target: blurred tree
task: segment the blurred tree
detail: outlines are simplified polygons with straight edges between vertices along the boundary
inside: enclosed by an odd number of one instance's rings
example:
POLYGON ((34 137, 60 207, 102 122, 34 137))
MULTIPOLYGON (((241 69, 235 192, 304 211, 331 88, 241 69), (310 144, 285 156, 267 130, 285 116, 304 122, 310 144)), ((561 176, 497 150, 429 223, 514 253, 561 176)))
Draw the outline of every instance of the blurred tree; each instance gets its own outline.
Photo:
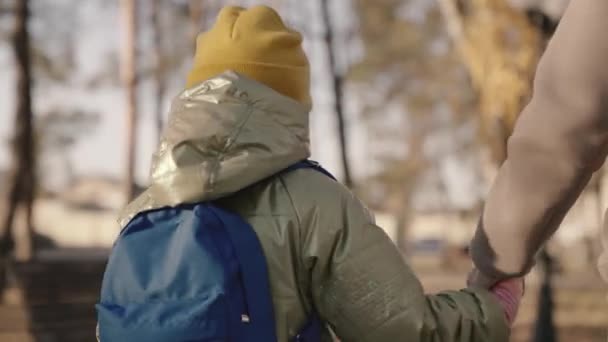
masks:
POLYGON ((531 96, 533 75, 543 48, 543 34, 531 21, 536 15, 528 16, 525 12, 515 9, 505 0, 439 0, 449 34, 468 71, 473 88, 477 94, 482 137, 489 147, 492 161, 496 165, 500 165, 506 157, 506 142, 512 131, 517 117, 531 96))
MULTIPOLYGON (((151 37, 150 54, 155 58, 149 59, 141 59, 136 61, 135 77, 138 85, 146 80, 152 80, 155 86, 154 95, 154 119, 156 131, 155 142, 159 142, 162 132, 166 110, 165 105, 169 91, 175 87, 176 82, 180 89, 184 83, 182 70, 189 62, 195 47, 196 35, 209 24, 210 18, 205 15, 208 9, 212 12, 216 10, 219 1, 174 0, 170 1, 153 0, 148 2, 144 2, 137 8, 143 10, 144 5, 149 14, 149 21, 144 25, 137 24, 137 43, 143 48, 148 46, 148 33, 151 37)), ((106 58, 106 63, 90 81, 88 87, 98 87, 104 84, 119 85, 120 79, 116 78, 117 70, 120 64, 113 55, 106 58)))
POLYGON ((153 78, 156 88, 154 96, 155 105, 156 141, 159 141, 162 132, 165 109, 163 105, 167 97, 167 92, 170 86, 172 76, 179 79, 180 85, 184 83, 183 76, 177 72, 183 65, 188 63, 196 46, 196 36, 210 23, 211 19, 206 13, 217 11, 218 1, 187 0, 186 2, 180 1, 170 1, 153 0, 149 2, 150 20, 150 25, 153 43, 152 48, 155 61, 153 65, 147 65, 143 63, 138 63, 138 75, 140 79, 153 78), (168 39, 168 37, 188 37, 184 39, 168 39))
POLYGON ((98 113, 88 112, 77 109, 69 109, 58 107, 51 109, 37 119, 35 132, 36 150, 37 154, 39 179, 41 184, 42 190, 53 190, 53 183, 59 183, 55 190, 60 189, 74 180, 73 166, 69 154, 70 150, 76 143, 78 139, 91 133, 93 129, 97 126, 100 117, 98 113), (49 170, 52 170, 53 162, 57 160, 60 162, 60 171, 53 175, 49 175, 49 170))
POLYGON ((543 275, 541 286, 539 292, 537 321, 534 327, 533 336, 533 342, 557 342, 557 332, 554 321, 554 313, 555 307, 553 297, 552 276, 554 273, 554 260, 544 248, 540 253, 539 257, 543 275))
POLYGON ((189 41, 192 47, 192 51, 194 52, 196 48, 196 40, 197 36, 201 30, 204 11, 203 6, 203 1, 199 0, 189 0, 189 10, 191 29, 191 35, 189 41))
POLYGON ((331 81, 334 98, 334 110, 338 123, 338 133, 340 144, 340 152, 343 171, 344 184, 348 187, 352 187, 353 185, 348 154, 349 145, 346 129, 346 122, 344 110, 344 87, 345 75, 341 74, 337 67, 336 54, 336 46, 334 36, 334 30, 332 26, 332 18, 329 0, 321 0, 321 11, 323 23, 325 31, 324 39, 327 56, 328 67, 331 75, 331 81))
MULTIPOLYGON (((90 86, 90 80, 84 77, 76 58, 78 41, 76 33, 83 29, 80 18, 82 6, 81 2, 73 1, 62 2, 39 0, 30 3, 31 41, 30 47, 32 75, 35 87, 34 93, 55 94, 58 89, 77 89, 90 86)), ((52 95, 33 105, 38 108, 34 128, 34 137, 39 190, 50 190, 49 187, 67 185, 72 178, 72 163, 69 153, 72 146, 86 133, 91 132, 98 122, 97 113, 91 113, 83 109, 74 101, 62 101, 54 104, 52 95)))
MULTIPOLYGON (((64 171, 70 171, 70 162, 66 152, 74 142, 83 127, 76 122, 68 122, 59 119, 59 114, 68 111, 62 105, 53 109, 49 115, 42 114, 35 121, 32 112, 33 103, 32 94, 35 82, 36 90, 49 88, 61 84, 66 85, 70 83, 75 69, 74 46, 75 16, 68 14, 77 9, 71 4, 50 4, 44 1, 30 2, 15 1, 15 5, 9 9, 4 7, 3 15, 13 14, 12 18, 16 28, 13 33, 12 43, 18 63, 15 74, 17 83, 16 110, 14 136, 11 143, 13 155, 11 170, 9 174, 6 207, 1 213, 0 242, 2 259, 8 260, 14 245, 13 230, 22 223, 26 230, 25 238, 17 239, 15 251, 17 257, 27 259, 36 253, 36 248, 41 239, 34 231, 32 204, 36 195, 47 180, 58 175, 39 165, 59 155, 65 166, 64 171), (59 133, 60 125, 67 128, 59 133), (63 25, 56 25, 59 17, 63 25)), ((68 119, 77 119, 76 114, 68 119)))
MULTIPOLYGON (((167 61, 167 71, 172 70, 174 71, 185 64, 189 64, 196 46, 196 37, 198 32, 207 25, 210 17, 204 16, 210 12, 205 10, 213 4, 217 5, 217 1, 207 0, 186 0, 184 1, 174 1, 164 10, 170 13, 164 30, 175 39, 167 39, 167 49, 166 53, 167 61)), ((184 83, 183 74, 177 75, 181 87, 184 83)))
POLYGON ((371 180, 376 186, 380 187, 387 196, 386 200, 386 205, 396 218, 396 244, 402 251, 406 251, 408 244, 407 227, 409 226, 412 213, 412 198, 416 189, 416 183, 420 179, 420 175, 428 166, 428 160, 423 157, 423 153, 419 150, 422 146, 423 140, 423 135, 417 135, 412 137, 408 140, 412 147, 411 157, 403 159, 399 158, 383 160, 383 168, 371 180))
MULTIPOLYGON (((13 9, 12 4, 6 3, 8 2, 0 3, 0 45, 10 40, 13 30, 13 26, 11 20, 13 17, 13 9)), ((4 64, 0 66, 4 67, 4 64)))
POLYGON ((556 30, 559 22, 559 20, 552 17, 537 7, 531 7, 524 10, 530 22, 540 31, 542 36, 545 41, 549 40, 556 30))
POLYGON ((155 103, 155 112, 156 134, 157 134, 156 141, 160 141, 163 127, 163 122, 164 110, 163 105, 166 95, 167 83, 164 41, 164 30, 161 21, 161 0, 151 0, 151 16, 150 20, 153 31, 154 41, 154 53, 156 62, 154 75, 156 86, 156 93, 154 97, 155 103))
MULTIPOLYGON (((398 219, 398 241, 403 249, 407 243, 407 228, 412 209, 414 194, 421 190, 421 180, 430 176, 437 178, 433 182, 443 182, 436 177, 440 172, 432 172, 438 165, 428 160, 437 158, 430 155, 426 146, 433 141, 441 130, 457 131, 460 126, 468 124, 470 117, 458 114, 471 111, 474 97, 470 90, 459 85, 466 81, 466 75, 457 57, 449 47, 440 12, 435 3, 422 0, 382 0, 376 1, 358 0, 356 4, 360 18, 360 33, 365 51, 364 58, 351 69, 349 77, 363 103, 363 116, 372 137, 370 144, 376 144, 374 154, 380 162, 380 172, 367 184, 383 189, 382 206, 394 213, 398 219), (446 110, 453 115, 444 118, 446 110)), ((454 137, 443 155, 469 153, 474 146, 473 141, 466 137, 454 137)))
POLYGON ((78 64, 76 58, 77 33, 80 29, 78 20, 81 7, 79 2, 74 3, 69 1, 60 2, 39 0, 31 2, 31 18, 32 22, 31 45, 32 72, 34 76, 36 89, 43 89, 45 92, 60 85, 67 86, 72 85, 77 78, 78 64))
POLYGON ((9 7, 8 4, 2 3, 4 4, 0 4, 0 15, 12 14, 13 10, 12 7, 9 7))
POLYGON ((127 201, 130 201, 134 195, 135 189, 135 172, 137 117, 137 88, 138 80, 136 67, 137 65, 137 49, 136 45, 137 39, 137 18, 138 0, 120 0, 121 8, 121 14, 123 22, 124 37, 122 49, 122 73, 123 83, 126 94, 126 123, 127 149, 125 179, 125 196, 127 201))
POLYGON ((33 127, 31 69, 30 40, 28 23, 29 19, 29 0, 18 0, 15 6, 15 28, 12 41, 16 59, 16 109, 14 135, 12 142, 12 166, 8 182, 8 198, 6 202, 6 211, 2 219, 0 229, 0 274, 0 293, 4 289, 6 277, 6 267, 13 248, 13 230, 19 207, 23 208, 25 226, 27 233, 25 242, 25 258, 30 258, 33 250, 32 242, 33 230, 33 205, 36 180, 35 169, 35 158, 33 136, 33 127))

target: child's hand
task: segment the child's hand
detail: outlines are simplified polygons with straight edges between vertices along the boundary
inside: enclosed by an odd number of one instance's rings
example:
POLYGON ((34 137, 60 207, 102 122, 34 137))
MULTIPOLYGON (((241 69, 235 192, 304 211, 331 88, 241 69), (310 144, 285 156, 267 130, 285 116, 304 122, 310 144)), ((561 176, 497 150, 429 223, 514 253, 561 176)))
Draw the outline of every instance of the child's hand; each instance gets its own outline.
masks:
POLYGON ((490 290, 498 300, 503 308, 509 325, 512 325, 517 315, 521 299, 524 292, 524 281, 521 277, 512 279, 501 281, 496 284, 490 290))

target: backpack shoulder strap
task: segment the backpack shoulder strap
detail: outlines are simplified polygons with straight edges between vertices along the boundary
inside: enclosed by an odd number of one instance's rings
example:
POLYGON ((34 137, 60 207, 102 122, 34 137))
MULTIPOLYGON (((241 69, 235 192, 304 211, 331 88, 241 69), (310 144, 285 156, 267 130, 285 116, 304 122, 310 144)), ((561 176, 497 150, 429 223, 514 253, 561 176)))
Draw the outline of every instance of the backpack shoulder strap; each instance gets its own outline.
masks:
POLYGON ((305 326, 299 332, 290 342, 318 342, 321 340, 323 323, 316 312, 313 312, 305 326))
POLYGON ((209 206, 217 220, 221 221, 228 235, 234 246, 236 257, 241 267, 242 282, 244 289, 248 316, 242 316, 240 333, 242 340, 257 341, 277 341, 275 327, 273 306, 270 288, 268 269, 262 247, 257 235, 251 226, 239 216, 214 206, 209 206), (250 338, 255 335, 255 339, 250 338))

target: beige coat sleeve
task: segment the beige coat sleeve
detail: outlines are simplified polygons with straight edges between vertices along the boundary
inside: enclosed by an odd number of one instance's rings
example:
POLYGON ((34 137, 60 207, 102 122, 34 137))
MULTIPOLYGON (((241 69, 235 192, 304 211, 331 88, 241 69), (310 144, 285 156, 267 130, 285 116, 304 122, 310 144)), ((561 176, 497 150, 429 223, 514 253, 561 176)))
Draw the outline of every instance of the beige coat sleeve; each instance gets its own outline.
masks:
POLYGON ((303 266, 309 270, 311 295, 315 306, 322 318, 329 323, 343 342, 407 341, 412 342, 507 342, 509 333, 503 311, 492 295, 485 291, 456 291, 426 296, 419 281, 384 231, 373 223, 373 219, 359 201, 337 183, 327 180, 323 186, 313 189, 308 193, 293 196, 304 231, 302 258, 303 266))
POLYGON ((593 174, 604 163, 608 141, 608 0, 582 0, 571 2, 547 50, 542 58, 536 75, 533 98, 520 117, 508 145, 508 158, 501 168, 487 199, 482 218, 472 244, 472 254, 476 266, 485 276, 495 279, 522 275, 528 272, 539 249, 555 231, 593 174))

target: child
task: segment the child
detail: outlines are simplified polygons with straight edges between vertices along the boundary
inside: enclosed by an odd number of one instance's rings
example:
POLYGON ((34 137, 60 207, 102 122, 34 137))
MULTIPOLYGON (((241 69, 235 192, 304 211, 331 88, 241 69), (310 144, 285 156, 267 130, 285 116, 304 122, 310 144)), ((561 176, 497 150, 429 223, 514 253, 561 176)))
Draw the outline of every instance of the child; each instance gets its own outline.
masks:
POLYGON ((188 87, 174 102, 168 126, 152 167, 152 184, 140 197, 130 204, 122 216, 123 226, 142 211, 188 203, 211 201, 245 219, 259 237, 267 261, 278 341, 289 341, 305 322, 311 312, 315 312, 344 341, 483 341, 506 342, 521 294, 521 281, 502 282, 490 292, 483 290, 465 290, 425 296, 420 283, 383 230, 375 225, 372 215, 358 199, 344 187, 325 175, 312 169, 300 169, 285 173, 279 172, 309 157, 309 112, 311 108, 309 64, 301 46, 302 38, 299 33, 286 27, 277 13, 268 7, 259 6, 248 9, 228 6, 222 10, 214 27, 198 37, 194 66, 188 78, 188 87))

